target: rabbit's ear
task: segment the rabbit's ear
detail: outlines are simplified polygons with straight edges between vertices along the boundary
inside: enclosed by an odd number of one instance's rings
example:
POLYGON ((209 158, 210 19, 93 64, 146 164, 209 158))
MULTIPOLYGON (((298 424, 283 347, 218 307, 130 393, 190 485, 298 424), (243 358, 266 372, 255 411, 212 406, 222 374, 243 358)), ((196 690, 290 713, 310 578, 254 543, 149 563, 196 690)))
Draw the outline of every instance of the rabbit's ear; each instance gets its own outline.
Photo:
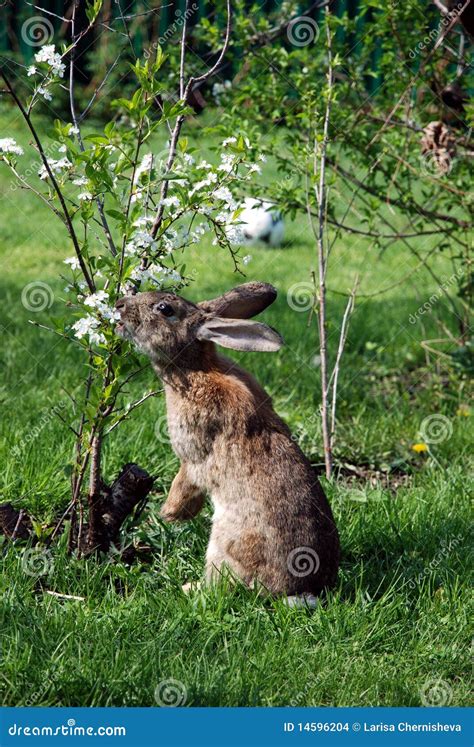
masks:
POLYGON ((217 298, 199 303, 198 306, 205 312, 221 317, 236 319, 246 319, 257 315, 270 305, 276 299, 277 293, 276 289, 270 284, 259 282, 249 282, 232 289, 217 298))
POLYGON ((259 322, 214 317, 204 321, 197 330, 197 339, 212 341, 224 347, 244 351, 256 351, 273 352, 278 350, 283 344, 283 339, 277 332, 268 326, 259 322))

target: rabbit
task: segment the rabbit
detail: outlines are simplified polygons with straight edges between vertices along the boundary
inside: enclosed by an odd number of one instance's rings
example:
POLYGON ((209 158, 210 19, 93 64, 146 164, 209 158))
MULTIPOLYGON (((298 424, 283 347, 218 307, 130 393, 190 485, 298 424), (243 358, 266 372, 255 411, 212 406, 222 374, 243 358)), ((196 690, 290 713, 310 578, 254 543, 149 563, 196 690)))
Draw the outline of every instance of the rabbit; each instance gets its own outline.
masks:
POLYGON ((270 397, 248 372, 218 352, 215 345, 242 351, 276 351, 284 344, 280 334, 266 324, 249 320, 275 301, 277 292, 270 284, 251 282, 239 286, 216 298, 195 304, 173 293, 153 291, 122 297, 115 305, 121 317, 116 331, 149 357, 156 372, 164 383, 170 441, 182 463, 161 510, 161 517, 169 522, 190 519, 199 514, 208 493, 213 506, 212 528, 206 556, 206 582, 213 583, 226 569, 248 586, 263 586, 270 594, 288 596, 289 604, 314 606, 315 596, 336 584, 340 555, 339 536, 328 501, 310 463, 292 437, 290 430, 273 409, 270 397))

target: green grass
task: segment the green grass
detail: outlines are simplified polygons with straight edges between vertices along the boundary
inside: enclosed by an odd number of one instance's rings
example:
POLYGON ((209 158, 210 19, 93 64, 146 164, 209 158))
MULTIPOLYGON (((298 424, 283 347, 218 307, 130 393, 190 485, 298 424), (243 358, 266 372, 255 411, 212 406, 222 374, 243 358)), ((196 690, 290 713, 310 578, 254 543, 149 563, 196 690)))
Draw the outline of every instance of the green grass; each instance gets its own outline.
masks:
MULTIPOLYGON (((210 506, 193 523, 167 527, 156 516, 179 464, 160 426, 164 401, 150 400, 113 434, 105 449, 104 472, 110 479, 126 461, 136 461, 157 476, 157 487, 138 533, 153 549, 153 565, 125 566, 115 561, 68 559, 61 541, 44 559, 47 572, 38 578, 23 571, 23 546, 4 547, 2 586, 2 660, 0 686, 5 705, 120 706, 155 705, 155 687, 171 677, 184 685, 187 705, 267 706, 296 705, 420 705, 438 679, 451 705, 468 704, 470 663, 469 602, 469 452, 471 419, 455 414, 467 400, 467 382, 434 357, 426 359, 419 341, 440 336, 434 316, 455 327, 440 302, 414 326, 408 319, 437 288, 424 268, 383 295, 359 299, 352 321, 341 373, 336 452, 338 463, 371 465, 380 475, 353 483, 341 476, 325 484, 341 534, 342 562, 339 587, 313 612, 287 609, 280 601, 270 602, 243 588, 226 586, 185 597, 180 584, 201 575, 211 516, 210 506), (446 416, 452 435, 420 456, 411 451, 425 418, 435 413, 446 416), (381 478, 390 465, 402 465, 409 475, 387 487, 381 478), (84 597, 84 601, 64 601, 46 594, 46 589, 84 597)), ((20 302, 24 286, 39 279, 54 290, 53 314, 61 312, 62 260, 71 253, 65 234, 33 196, 12 188, 8 172, 0 168, 1 203, 0 267, 2 346, 1 499, 29 509, 39 521, 49 521, 68 501, 67 465, 71 459, 72 439, 51 409, 60 402, 69 416, 71 405, 63 390, 78 387, 86 373, 78 350, 27 321, 47 322, 47 313, 31 314, 20 302)), ((322 451, 318 406, 320 401, 314 320, 308 328, 308 315, 291 310, 286 294, 294 284, 309 281, 315 250, 304 216, 288 226, 289 245, 278 250, 253 249, 247 276, 276 284, 280 297, 264 318, 282 332, 288 345, 278 354, 236 355, 262 382, 312 460, 320 464, 322 451)), ((343 236, 335 243, 329 273, 330 288, 347 291, 356 272, 362 272, 361 291, 366 294, 392 285, 418 265, 401 243, 392 245, 381 258, 366 240, 343 236)), ((219 293, 239 282, 228 256, 205 241, 188 254, 187 267, 196 274, 187 296, 195 300, 219 293)), ((330 353, 335 354, 345 298, 329 293, 330 353)), ((26 137, 12 112, 0 119, 0 131, 26 144, 26 137)), ((131 387, 130 398, 155 384, 150 369, 131 387)), ((443 280, 453 272, 441 256, 436 261, 436 271, 443 280)), ((433 243, 420 240, 416 248, 424 255, 433 243)))

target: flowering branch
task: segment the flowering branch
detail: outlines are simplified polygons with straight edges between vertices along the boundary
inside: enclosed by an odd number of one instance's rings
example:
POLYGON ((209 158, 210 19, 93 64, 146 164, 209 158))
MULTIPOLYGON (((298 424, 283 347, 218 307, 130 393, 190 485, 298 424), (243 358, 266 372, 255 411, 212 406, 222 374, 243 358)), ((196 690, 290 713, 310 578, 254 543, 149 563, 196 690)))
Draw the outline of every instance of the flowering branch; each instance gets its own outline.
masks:
POLYGON ((29 115, 25 109, 21 101, 16 94, 8 78, 3 69, 0 73, 11 95, 19 109, 34 139, 45 169, 52 183, 61 205, 63 212, 66 226, 75 250, 76 256, 89 289, 93 293, 95 290, 95 285, 84 261, 78 239, 73 226, 69 212, 66 205, 64 197, 47 159, 39 137, 29 115))

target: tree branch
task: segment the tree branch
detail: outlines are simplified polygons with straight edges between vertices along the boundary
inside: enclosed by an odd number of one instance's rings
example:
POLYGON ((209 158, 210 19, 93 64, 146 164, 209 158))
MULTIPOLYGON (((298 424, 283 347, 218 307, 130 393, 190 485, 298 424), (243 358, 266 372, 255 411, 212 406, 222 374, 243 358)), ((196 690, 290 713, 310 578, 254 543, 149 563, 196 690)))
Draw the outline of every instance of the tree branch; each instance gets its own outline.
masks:
POLYGON ((61 190, 57 182, 46 157, 44 150, 38 135, 29 115, 14 90, 10 82, 3 69, 0 72, 8 89, 19 109, 34 139, 44 166, 46 170, 60 202, 64 215, 66 226, 74 247, 75 252, 81 268, 83 275, 91 293, 95 292, 95 285, 84 261, 79 243, 61 190))

